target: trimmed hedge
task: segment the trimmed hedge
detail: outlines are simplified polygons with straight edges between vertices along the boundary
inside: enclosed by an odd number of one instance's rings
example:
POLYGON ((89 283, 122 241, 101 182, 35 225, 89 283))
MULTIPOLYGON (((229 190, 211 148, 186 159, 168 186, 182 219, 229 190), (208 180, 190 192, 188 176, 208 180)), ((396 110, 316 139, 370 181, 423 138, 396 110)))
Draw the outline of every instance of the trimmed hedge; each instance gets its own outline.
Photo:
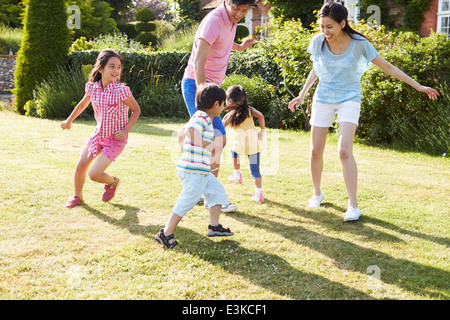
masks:
POLYGON ((22 39, 20 49, 18 53, 15 72, 14 105, 15 109, 21 114, 25 114, 24 105, 33 98, 33 91, 36 85, 45 79, 58 66, 66 63, 67 56, 70 45, 70 37, 69 30, 66 25, 67 16, 64 0, 28 0, 23 19, 24 27, 22 33, 22 39))
MULTIPOLYGON (((123 68, 121 81, 130 86, 134 94, 142 92, 145 82, 154 77, 161 77, 166 80, 171 80, 180 83, 191 52, 174 51, 168 52, 157 51, 159 52, 134 53, 120 52, 123 59, 123 68)), ((100 51, 91 51, 82 51, 74 52, 69 55, 68 63, 71 68, 80 70, 82 65, 93 65, 100 51)))

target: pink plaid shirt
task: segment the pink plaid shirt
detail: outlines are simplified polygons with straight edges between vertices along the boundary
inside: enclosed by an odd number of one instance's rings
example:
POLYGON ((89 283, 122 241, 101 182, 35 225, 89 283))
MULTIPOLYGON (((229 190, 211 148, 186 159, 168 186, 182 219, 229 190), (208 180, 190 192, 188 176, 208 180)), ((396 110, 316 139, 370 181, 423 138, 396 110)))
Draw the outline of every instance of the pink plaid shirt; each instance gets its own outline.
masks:
POLYGON ((89 149, 88 156, 93 154, 95 158, 97 154, 98 146, 100 141, 108 137, 112 136, 118 131, 124 129, 128 121, 128 107, 124 102, 131 94, 130 88, 118 82, 113 82, 103 89, 100 81, 97 82, 87 82, 85 88, 86 95, 90 97, 94 112, 97 125, 91 137, 92 143, 89 149))

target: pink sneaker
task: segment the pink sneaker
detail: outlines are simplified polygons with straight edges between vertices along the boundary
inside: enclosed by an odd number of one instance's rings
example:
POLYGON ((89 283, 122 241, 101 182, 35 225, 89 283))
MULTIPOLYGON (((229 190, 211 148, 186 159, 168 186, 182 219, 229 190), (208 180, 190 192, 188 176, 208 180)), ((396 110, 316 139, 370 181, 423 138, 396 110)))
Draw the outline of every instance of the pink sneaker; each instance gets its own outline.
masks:
POLYGON ((67 208, 72 208, 83 203, 83 199, 82 201, 78 196, 73 196, 73 197, 69 199, 69 200, 65 206, 67 208))
POLYGON ((239 183, 237 184, 242 184, 242 173, 234 173, 228 177, 228 179, 230 182, 239 183))
POLYGON ((262 190, 259 194, 259 195, 255 193, 255 194, 251 196, 251 199, 259 203, 263 203, 264 201, 263 193, 262 190))
POLYGON ((105 191, 102 197, 102 200, 105 202, 110 201, 115 195, 115 193, 120 182, 120 179, 116 177, 113 177, 116 181, 115 185, 110 185, 106 184, 104 187, 105 191))

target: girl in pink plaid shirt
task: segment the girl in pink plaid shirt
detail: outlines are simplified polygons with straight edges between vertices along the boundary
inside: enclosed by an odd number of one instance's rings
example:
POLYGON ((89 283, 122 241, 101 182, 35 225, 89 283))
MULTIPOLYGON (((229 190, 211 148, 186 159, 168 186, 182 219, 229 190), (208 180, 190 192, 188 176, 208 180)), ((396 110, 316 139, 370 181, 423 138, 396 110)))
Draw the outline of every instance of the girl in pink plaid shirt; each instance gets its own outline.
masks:
POLYGON ((61 129, 70 129, 72 123, 86 108, 91 101, 97 125, 82 153, 76 167, 74 178, 74 195, 65 206, 71 208, 83 202, 82 192, 88 169, 93 160, 97 159, 89 171, 89 177, 94 181, 104 184, 105 191, 102 197, 102 201, 108 201, 113 198, 120 181, 117 177, 108 175, 105 171, 112 162, 117 158, 124 148, 127 142, 128 134, 140 116, 140 107, 132 95, 129 88, 119 82, 122 69, 122 61, 121 56, 112 50, 108 49, 103 51, 98 55, 96 63, 89 77, 89 82, 86 83, 86 94, 66 120, 61 123, 61 129), (128 109, 132 112, 128 120, 128 109))

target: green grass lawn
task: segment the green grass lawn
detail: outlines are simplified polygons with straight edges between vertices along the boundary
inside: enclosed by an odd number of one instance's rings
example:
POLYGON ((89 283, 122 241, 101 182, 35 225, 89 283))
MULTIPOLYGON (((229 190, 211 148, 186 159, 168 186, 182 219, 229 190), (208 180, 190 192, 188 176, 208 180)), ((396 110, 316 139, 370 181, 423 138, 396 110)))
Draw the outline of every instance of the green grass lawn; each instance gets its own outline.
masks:
POLYGON ((95 121, 76 120, 70 131, 61 131, 58 121, 36 119, 2 111, 0 115, 0 299, 411 299, 450 299, 449 226, 450 165, 448 159, 355 144, 355 154, 359 169, 359 201, 363 214, 358 222, 344 223, 342 215, 348 204, 337 147, 337 136, 331 133, 326 147, 323 189, 325 196, 323 208, 311 210, 305 205, 312 192, 308 160, 310 133, 268 130, 270 149, 261 156, 265 204, 256 204, 249 199, 254 189, 246 159, 242 163, 244 179, 242 186, 226 181, 232 170, 228 144, 219 176, 232 202, 238 205, 238 212, 224 214, 220 221, 236 233, 232 238, 207 238, 208 212, 199 204, 188 213, 175 233, 180 245, 176 251, 166 251, 154 239, 154 235, 165 224, 181 188, 174 166, 180 154, 173 134, 182 122, 157 119, 140 119, 130 135, 127 148, 107 172, 122 178, 118 193, 110 203, 101 202, 103 186, 87 179, 84 192, 84 205, 68 210, 63 206, 73 193, 73 172, 82 148, 95 127, 95 121))

